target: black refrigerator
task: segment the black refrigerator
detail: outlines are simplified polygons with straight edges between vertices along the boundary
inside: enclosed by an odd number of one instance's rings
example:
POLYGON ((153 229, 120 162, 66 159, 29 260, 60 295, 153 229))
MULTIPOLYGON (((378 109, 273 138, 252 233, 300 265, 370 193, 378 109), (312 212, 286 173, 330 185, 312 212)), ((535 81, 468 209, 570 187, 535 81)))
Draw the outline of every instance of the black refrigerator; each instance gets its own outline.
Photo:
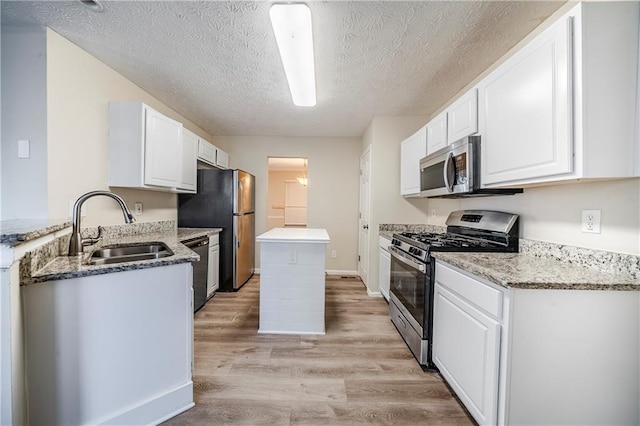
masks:
POLYGON ((195 227, 222 228, 220 235, 220 291, 236 291, 250 279, 254 272, 255 262, 255 176, 241 170, 204 169, 198 170, 197 181, 198 194, 178 194, 178 227, 195 227))

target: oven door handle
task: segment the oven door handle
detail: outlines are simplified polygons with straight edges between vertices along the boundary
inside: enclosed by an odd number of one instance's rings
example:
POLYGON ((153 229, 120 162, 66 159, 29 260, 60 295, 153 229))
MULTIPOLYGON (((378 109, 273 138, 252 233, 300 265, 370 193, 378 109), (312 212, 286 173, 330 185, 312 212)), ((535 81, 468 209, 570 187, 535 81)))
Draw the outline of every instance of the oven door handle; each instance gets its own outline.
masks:
POLYGON ((422 263, 415 261, 404 256, 398 251, 398 249, 393 246, 389 246, 388 249, 389 253, 397 260, 402 263, 412 268, 417 270, 422 273, 426 273, 426 265, 422 263))

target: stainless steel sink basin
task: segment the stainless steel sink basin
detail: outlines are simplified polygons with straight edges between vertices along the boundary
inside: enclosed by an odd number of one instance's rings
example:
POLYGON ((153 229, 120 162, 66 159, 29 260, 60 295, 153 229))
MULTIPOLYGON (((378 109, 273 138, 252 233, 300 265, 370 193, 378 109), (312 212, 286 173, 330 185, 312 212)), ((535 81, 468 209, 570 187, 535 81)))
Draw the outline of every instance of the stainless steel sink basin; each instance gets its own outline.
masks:
POLYGON ((88 263, 94 265, 110 264, 155 259, 171 256, 174 254, 164 243, 158 242, 146 243, 133 244, 125 246, 108 246, 94 251, 91 256, 88 263))

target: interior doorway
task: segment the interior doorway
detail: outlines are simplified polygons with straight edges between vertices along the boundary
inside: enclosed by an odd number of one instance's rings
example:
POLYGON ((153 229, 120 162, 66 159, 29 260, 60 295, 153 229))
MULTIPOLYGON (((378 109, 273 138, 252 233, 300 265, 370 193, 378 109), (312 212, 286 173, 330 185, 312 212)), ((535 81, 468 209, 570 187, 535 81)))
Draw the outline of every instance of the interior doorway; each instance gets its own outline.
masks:
POLYGON ((307 227, 307 191, 308 181, 307 176, 308 162, 307 158, 299 157, 268 157, 268 183, 267 206, 267 230, 280 227, 307 227))

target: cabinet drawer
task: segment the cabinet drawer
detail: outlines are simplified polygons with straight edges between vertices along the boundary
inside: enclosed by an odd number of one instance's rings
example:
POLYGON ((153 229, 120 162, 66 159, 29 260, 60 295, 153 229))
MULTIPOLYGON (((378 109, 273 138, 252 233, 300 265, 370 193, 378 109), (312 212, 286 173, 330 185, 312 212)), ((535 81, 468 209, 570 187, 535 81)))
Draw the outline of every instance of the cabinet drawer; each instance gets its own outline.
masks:
POLYGON ((391 240, 385 237, 381 236, 379 236, 379 247, 382 249, 386 251, 388 250, 388 246, 391 244, 391 240))
POLYGON ((435 280, 441 285, 457 294, 482 310, 498 319, 502 319, 503 307, 503 292, 480 282, 466 275, 452 269, 439 261, 436 265, 435 280))

